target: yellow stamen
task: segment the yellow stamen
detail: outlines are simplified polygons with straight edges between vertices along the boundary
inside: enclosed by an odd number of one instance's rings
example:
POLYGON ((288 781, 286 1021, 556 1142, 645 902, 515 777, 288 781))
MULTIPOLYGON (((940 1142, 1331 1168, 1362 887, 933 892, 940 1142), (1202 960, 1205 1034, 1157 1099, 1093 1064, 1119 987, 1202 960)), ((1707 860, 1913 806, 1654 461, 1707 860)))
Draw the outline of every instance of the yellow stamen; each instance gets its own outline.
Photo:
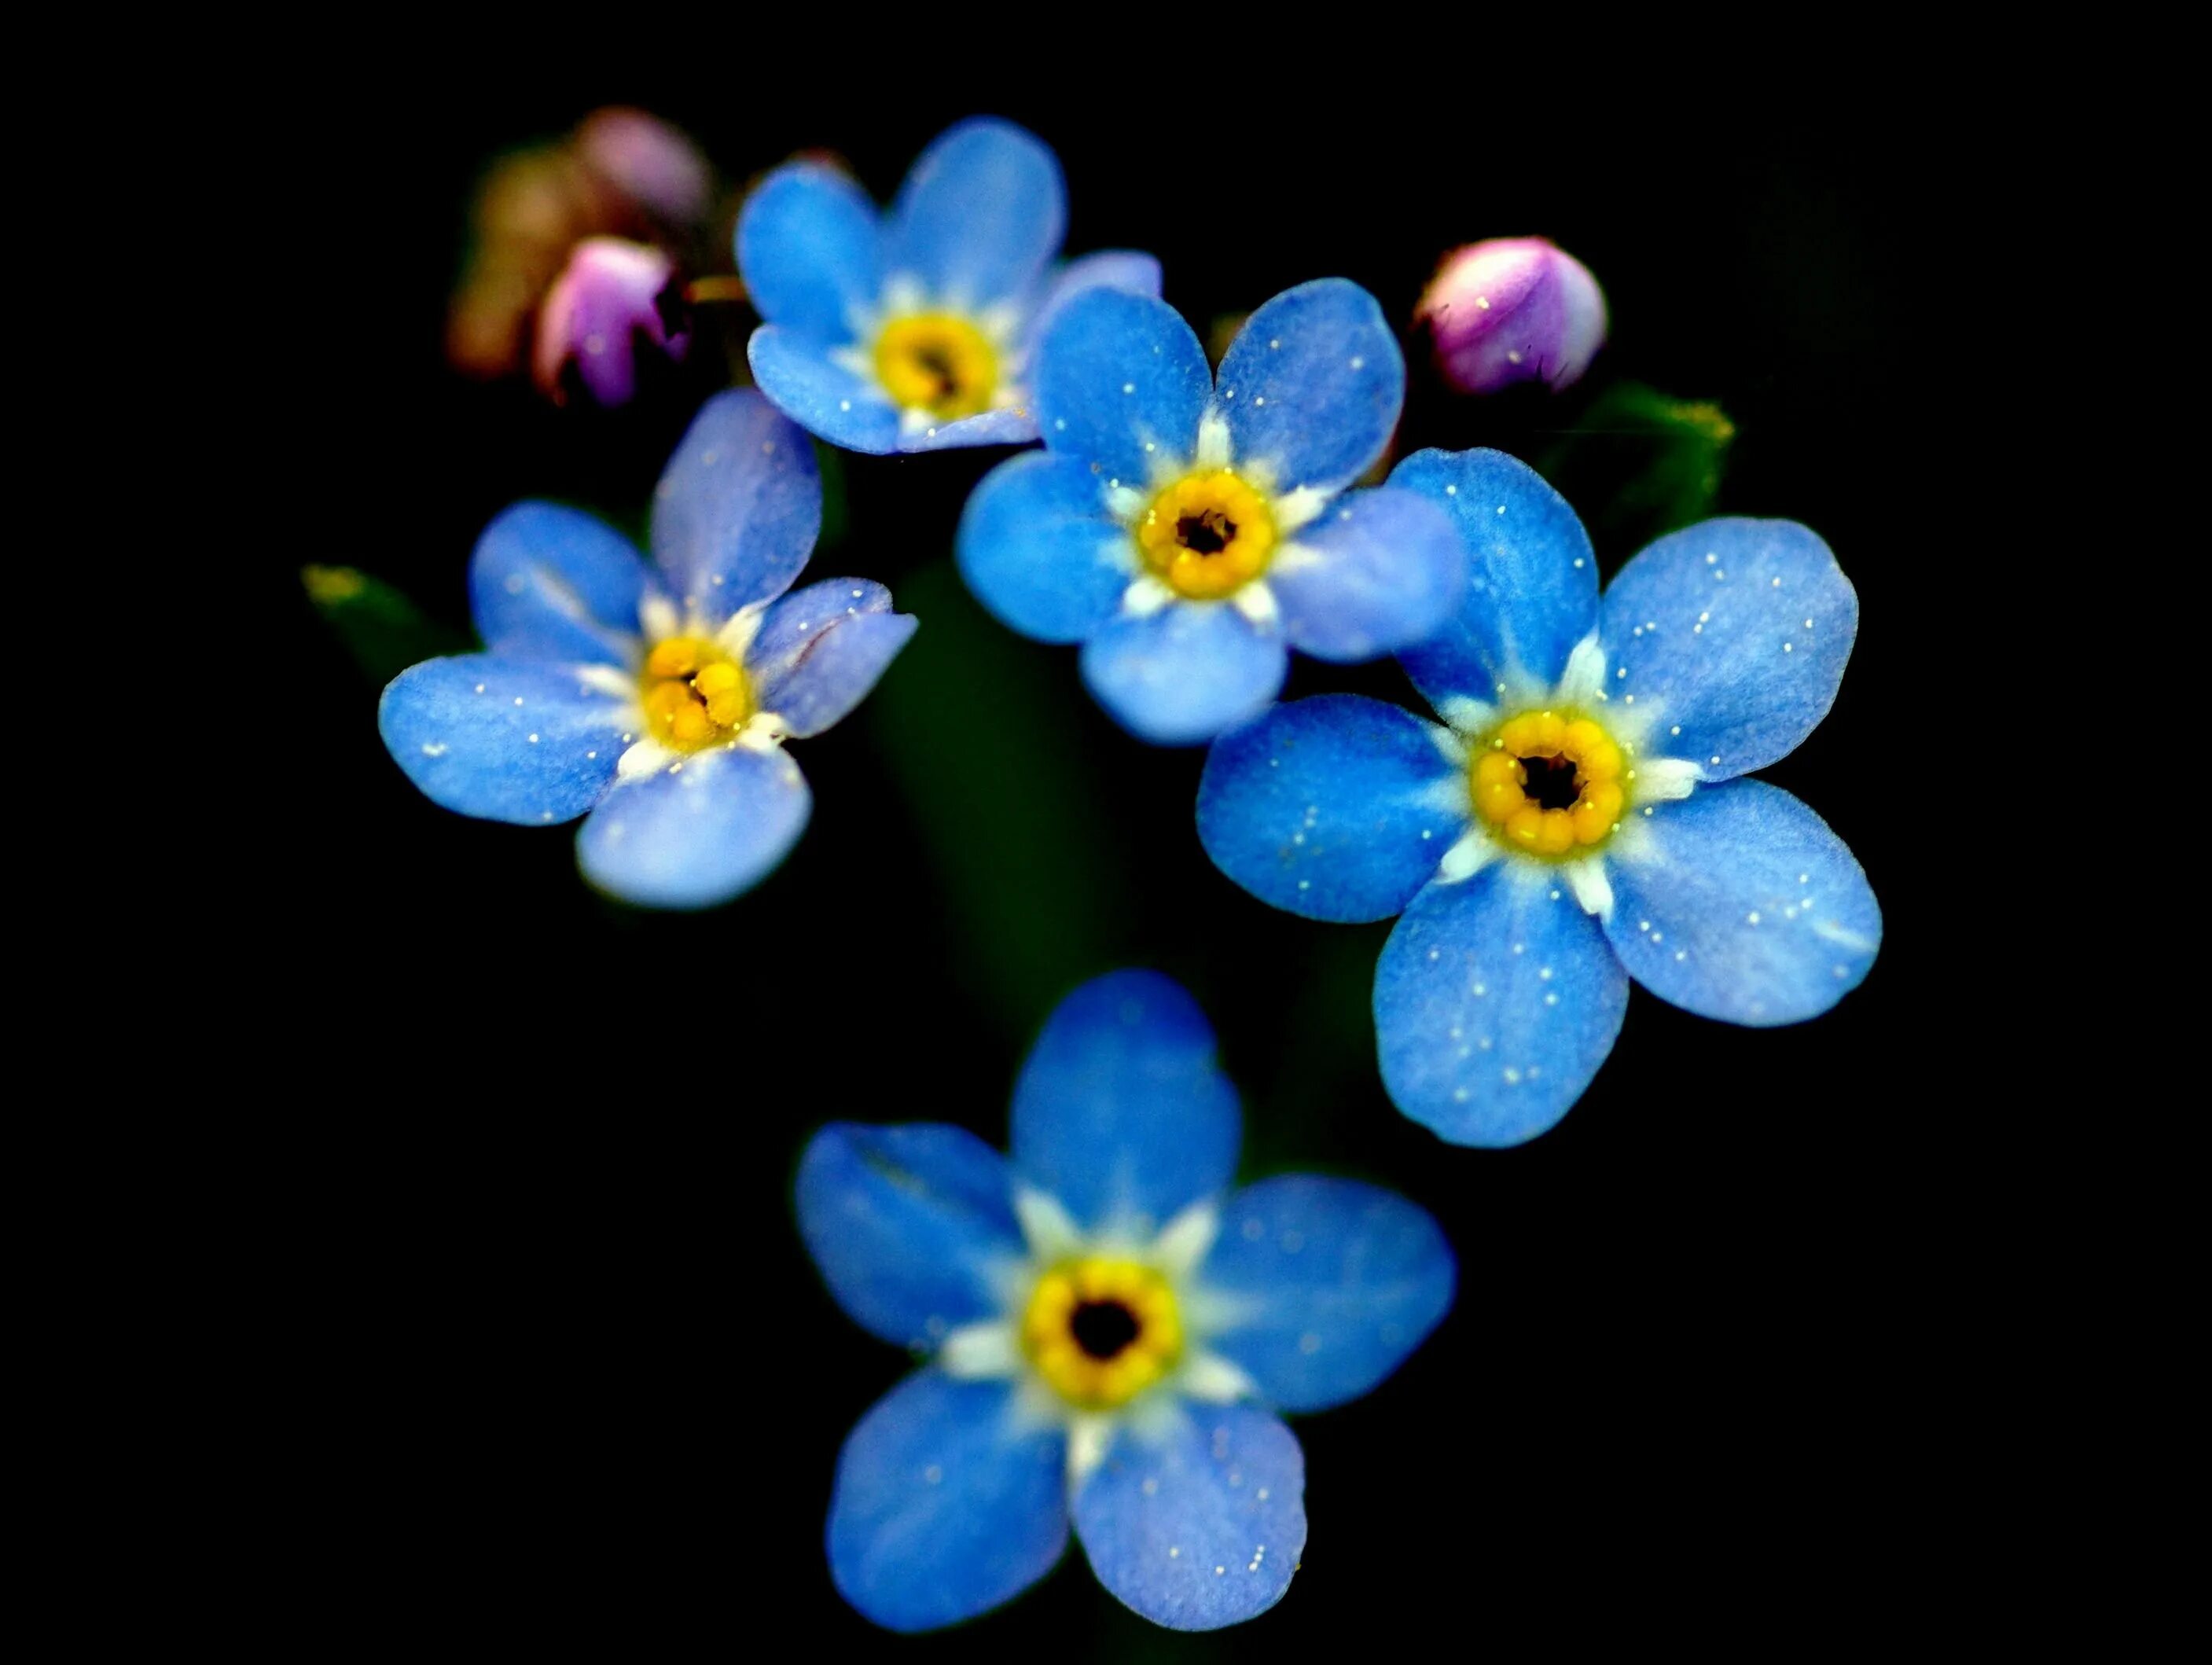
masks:
POLYGON ((1502 722, 1478 748, 1469 780, 1470 798, 1480 818, 1491 824, 1508 847, 1528 854, 1555 859, 1587 853, 1607 841, 1619 824, 1628 803, 1621 773, 1626 753, 1595 719, 1571 711, 1539 710, 1518 713, 1502 722), (1572 798, 1560 802, 1569 787, 1572 798))
POLYGON ((895 403, 947 422, 990 410, 1000 379, 997 353, 981 331, 967 319, 952 314, 933 313, 897 318, 886 324, 876 340, 874 356, 878 380, 895 403))
POLYGON ((651 732, 664 744, 687 751, 727 741, 754 712, 751 691, 741 665, 726 657, 715 644, 700 636, 678 636, 661 641, 648 653, 641 699, 651 732))
POLYGON ((1195 599, 1217 599, 1230 594, 1267 569, 1279 537, 1267 499, 1227 468, 1184 476, 1158 493, 1136 526, 1136 538, 1144 560, 1176 593, 1195 599))
POLYGON ((1024 1349, 1042 1379, 1065 1400, 1084 1409, 1102 1410, 1119 1407, 1169 1373, 1181 1358, 1184 1340, 1177 1302, 1165 1278, 1154 1268, 1137 1262, 1091 1257, 1058 1266, 1040 1277, 1024 1314, 1020 1334, 1024 1349))

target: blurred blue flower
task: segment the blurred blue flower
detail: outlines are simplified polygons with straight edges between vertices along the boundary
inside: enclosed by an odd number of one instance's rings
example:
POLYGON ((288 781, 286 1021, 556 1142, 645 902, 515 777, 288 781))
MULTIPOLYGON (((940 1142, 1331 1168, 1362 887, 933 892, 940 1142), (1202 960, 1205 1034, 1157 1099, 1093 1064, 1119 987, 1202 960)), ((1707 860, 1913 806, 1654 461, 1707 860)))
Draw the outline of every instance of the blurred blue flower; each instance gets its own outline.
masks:
POLYGON ((1064 234, 1066 205, 1060 169, 1052 151, 1027 131, 997 118, 972 118, 947 130, 918 159, 893 207, 884 216, 845 174, 818 163, 798 162, 773 172, 747 199, 736 234, 738 268, 763 321, 747 350, 757 384, 787 415, 834 445, 877 454, 1028 441, 1038 436, 1027 382, 1036 332, 1073 295, 1102 286, 1156 296, 1161 285, 1158 261, 1139 253, 1101 252, 1048 270, 1064 234))
POLYGON ((395 763, 429 799, 462 814, 530 826, 586 816, 577 847, 585 877, 613 896, 649 906, 696 908, 730 900, 773 870, 799 836, 810 814, 811 793, 782 743, 826 731, 862 699, 916 629, 879 584, 832 579, 785 595, 810 556, 821 520, 821 489, 810 441, 754 392, 726 392, 708 401, 686 433, 656 488, 648 564, 613 530, 586 513, 545 502, 520 502, 490 523, 475 549, 470 577, 472 611, 487 652, 425 660, 393 679, 380 702, 380 729, 395 763))
POLYGON ((805 1150, 796 1182, 799 1224, 831 1293, 851 1317, 880 1338, 933 1357, 861 1418, 842 1451, 826 1532, 831 1576, 844 1597, 875 1623, 909 1632, 957 1623, 1010 1600, 1054 1566, 1073 1528, 1103 1584, 1146 1619, 1178 1630, 1210 1630, 1255 1617, 1282 1597, 1306 1539, 1302 1450, 1273 1410, 1317 1411, 1363 1395, 1386 1377, 1444 1316, 1454 1294, 1454 1257, 1432 1218, 1395 1194, 1348 1181, 1290 1175, 1231 1191, 1241 1133, 1237 1093, 1217 1067, 1211 1026, 1182 988, 1155 973, 1125 970, 1081 987, 1052 1014, 1016 1085, 1010 1160, 957 1126, 831 1124, 805 1150))
POLYGON ((1370 698, 1325 696, 1283 706, 1218 741, 1207 759, 1197 806, 1200 840, 1223 872, 1262 901, 1309 918, 1351 923, 1401 915, 1379 962, 1373 1000, 1382 1079, 1400 1109, 1455 1144, 1508 1146, 1547 1130, 1572 1106, 1613 1048, 1632 979, 1683 1010, 1746 1025, 1783 1025, 1824 1013, 1867 975, 1881 938, 1881 913, 1859 863, 1815 814, 1787 792, 1742 776, 1795 750, 1832 706, 1856 631, 1856 596, 1822 540, 1792 521, 1716 519, 1660 538, 1629 562, 1601 599, 1592 547, 1574 512, 1530 469, 1499 452, 1478 450, 1408 457, 1391 481, 1451 510, 1473 558, 1470 597, 1450 627, 1401 660, 1444 726, 1370 698))
POLYGON ((1373 297, 1353 283, 1330 278, 1279 294, 1250 317, 1213 376, 1195 335, 1177 313, 1154 298, 1099 290, 1077 296, 1050 322, 1040 343, 1036 398, 1047 448, 1001 463, 969 497, 958 534, 957 561, 972 592, 1008 627, 1042 641, 1082 644, 1082 671, 1096 698, 1132 733, 1157 744, 1201 743, 1261 710, 1281 689, 1291 647, 1322 659, 1354 662, 1413 646, 1445 623, 1465 590, 1466 556, 1447 514, 1418 494, 1394 487, 1346 490, 1384 452, 1398 419, 1405 388, 1402 355, 1373 297))

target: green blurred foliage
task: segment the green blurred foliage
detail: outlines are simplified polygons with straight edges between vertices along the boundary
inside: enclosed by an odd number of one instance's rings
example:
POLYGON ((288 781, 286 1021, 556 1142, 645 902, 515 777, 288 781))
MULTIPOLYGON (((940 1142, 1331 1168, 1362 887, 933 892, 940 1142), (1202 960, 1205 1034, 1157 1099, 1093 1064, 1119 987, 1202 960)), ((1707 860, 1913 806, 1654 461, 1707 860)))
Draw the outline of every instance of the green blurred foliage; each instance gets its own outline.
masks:
POLYGON ((475 645, 466 635, 427 617, 409 597, 388 583, 350 567, 310 564, 301 568, 301 580, 309 601, 331 627, 368 679, 380 686, 413 664, 431 657, 468 651, 475 645))
POLYGON ((1081 688, 1042 650, 1013 635, 976 606, 948 560, 918 568, 901 582, 900 607, 926 622, 864 710, 908 803, 942 885, 943 905, 963 921, 957 933, 980 996, 1015 1036, 1034 1028, 1040 990, 1065 990, 1096 973, 1114 951, 1114 921, 1135 906, 1128 870, 1109 836, 1111 806, 1066 738, 1075 725, 1081 688), (987 725, 991 743, 976 743, 987 725))
POLYGON ((1711 515, 1735 427, 1717 403, 1674 398, 1643 383, 1621 380, 1598 392, 1573 428, 1534 457, 1534 465, 1576 508, 1589 529, 1603 564, 1612 567, 1656 538, 1711 515))

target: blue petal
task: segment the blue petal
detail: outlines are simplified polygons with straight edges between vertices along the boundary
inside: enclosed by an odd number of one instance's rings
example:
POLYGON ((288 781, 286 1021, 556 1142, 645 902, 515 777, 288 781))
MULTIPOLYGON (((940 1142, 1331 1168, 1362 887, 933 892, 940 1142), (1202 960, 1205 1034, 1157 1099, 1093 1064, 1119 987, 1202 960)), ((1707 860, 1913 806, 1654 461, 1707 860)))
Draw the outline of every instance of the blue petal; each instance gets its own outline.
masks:
POLYGON ((732 745, 693 755, 671 769, 617 786, 585 823, 577 842, 580 866, 586 879, 615 896, 640 905, 673 908, 699 908, 729 901, 759 881, 781 862, 806 824, 811 796, 796 766, 781 750, 767 752, 732 745))
POLYGON ((794 1188, 799 1230, 831 1293, 850 1317, 882 1340, 919 1350, 933 1348, 952 1328, 997 1315, 992 1273, 1000 1263, 1022 1261, 1026 1252, 1011 1205, 1011 1176, 1001 1155, 959 1127, 933 1124, 872 1127, 836 1122, 815 1135, 802 1157, 794 1188))
POLYGON ((1114 612, 1136 568, 1129 532, 1105 513, 1100 479, 1082 459, 1042 452, 1012 458, 988 474, 969 496, 959 526, 956 551, 961 573, 975 599, 1002 623, 1026 636, 1054 643, 1076 643, 1095 632, 1114 612))
POLYGON ((918 627, 915 617, 891 613, 890 592, 879 584, 855 579, 836 579, 817 583, 784 597, 770 607, 746 659, 761 708, 782 717, 789 732, 800 738, 819 733, 842 720, 871 690, 918 627))
POLYGON ((1052 1570, 1067 1540, 1065 1437, 1057 1426, 1025 1421, 1015 1413, 1012 1387, 1005 1382, 957 1382, 927 1370, 908 1378, 872 1407, 855 1426, 840 1455, 826 1534, 830 1573, 839 1593, 871 1621, 898 1632, 923 1632, 973 1618, 1015 1596, 1052 1570))
POLYGON ((1091 289, 1066 301, 1038 343, 1032 392, 1041 431, 1049 449, 1097 465, 1100 476, 1141 488, 1159 470, 1184 464, 1195 453, 1198 427, 1213 382, 1203 349, 1187 322, 1163 301, 1109 289, 1091 289))
POLYGON ((1431 1216, 1395 1193, 1355 1182, 1294 1174, 1265 1181, 1237 1193, 1225 1208, 1218 1237, 1200 1274, 1208 1292, 1232 1297, 1241 1317, 1233 1328, 1208 1337, 1207 1346, 1244 1368, 1271 1406, 1291 1412, 1321 1411, 1367 1394, 1395 1370, 1439 1322, 1453 1303, 1455 1256, 1431 1216))
POLYGON ((1024 1182, 1057 1199, 1079 1224, 1095 1227, 1116 1220, 1158 1226, 1190 1204, 1225 1189, 1234 1173, 1242 1127, 1237 1093, 1218 1067, 1212 1029, 1191 997, 1176 982, 1152 971, 1123 970, 1097 978, 1075 990, 1054 1012, 1023 1068, 1012 1110, 1013 1163, 1024 1182))
POLYGON ((379 705, 379 730, 395 762, 423 793, 443 807, 465 815, 531 826, 563 822, 586 812, 606 793, 623 750, 626 705, 576 680, 579 667, 511 660, 493 653, 434 659, 410 667, 385 689, 379 705))
POLYGON ((881 238, 877 211, 864 191, 850 179, 829 167, 799 162, 774 171, 747 198, 736 232, 738 266, 755 308, 763 320, 836 342, 851 337, 853 321, 877 307, 882 286, 881 238))
POLYGON ((900 435, 897 448, 903 453, 915 453, 977 446, 1026 444, 1039 438, 1035 414, 1025 407, 995 409, 900 435))
POLYGON ((646 565, 627 540, 597 518, 556 504, 524 501, 504 511, 483 531, 472 556, 469 580, 472 613, 478 631, 491 651, 510 659, 626 665, 635 657, 638 607, 646 580, 646 565))
POLYGON ((1391 933, 1378 963, 1373 998, 1383 1085, 1401 1111, 1455 1145, 1505 1147, 1530 1139, 1554 1126, 1579 1097, 1613 1047, 1627 1007, 1628 981, 1600 928, 1554 872, 1510 857, 1461 883, 1433 884, 1415 899, 1391 933))
POLYGON ((1436 727, 1395 707, 1359 696, 1330 695, 1282 704, 1217 740, 1209 754, 1198 792, 1197 819, 1200 841, 1221 872, 1263 902, 1307 918, 1340 922, 1364 922, 1397 915, 1431 877, 1469 819, 1464 777, 1437 748, 1436 727))
POLYGON ((701 408, 656 485, 650 540, 653 558, 673 595, 714 623, 742 607, 782 594, 805 565, 821 524, 822 491, 812 447, 804 434, 757 392, 732 389, 715 395, 701 408))
POLYGON ((1288 652, 1279 635, 1257 629, 1231 603, 1175 603, 1144 617, 1121 615, 1109 621, 1084 645, 1080 663, 1086 682, 1103 708, 1134 736, 1158 745, 1200 744, 1259 713, 1278 693, 1288 670, 1288 652))
POLYGON ((1455 618, 1430 641, 1401 656, 1407 672, 1432 703, 1455 696, 1494 702, 1499 682, 1529 684, 1547 692, 1559 681, 1573 647, 1597 626, 1599 608, 1596 561, 1589 537, 1571 507, 1534 471, 1502 452, 1479 449, 1454 453, 1426 449, 1406 459, 1390 474, 1390 485, 1419 492, 1450 509, 1470 559, 1468 596, 1455 618))
POLYGON ((933 299, 969 309, 1027 293, 1060 246, 1066 225, 1065 192, 1060 167, 1051 150, 1029 131, 1004 120, 985 118, 961 122, 940 135, 915 163, 890 215, 886 263, 893 271, 911 273, 921 278, 933 299))
POLYGON ((899 413, 878 388, 829 359, 828 349, 817 338, 765 325, 753 332, 748 342, 748 361, 759 390, 785 415, 825 441, 845 449, 871 454, 891 454, 901 448, 899 413))
POLYGON ((1047 276, 1025 332, 1027 345, 1033 346, 1073 296, 1092 289, 1109 289, 1141 296, 1158 298, 1163 285, 1160 263, 1149 253, 1107 250, 1076 258, 1047 276))
POLYGON ((1402 355, 1379 306, 1367 291, 1347 280, 1331 278, 1306 283, 1277 295, 1255 312, 1231 345, 1217 379, 1238 466, 1272 471, 1276 489, 1341 488, 1353 480, 1382 454, 1399 418, 1406 384, 1402 355))
POLYGON ((1293 535, 1295 544, 1269 573, 1268 581, 1281 607, 1284 632, 1295 647, 1316 658, 1352 663, 1409 647, 1431 636, 1456 611, 1466 592, 1468 561, 1450 516, 1418 495, 1386 487, 1347 494, 1332 502, 1320 520, 1293 535))
POLYGON ((1770 1026, 1802 1021, 1826 1012, 1864 979, 1881 945, 1881 911, 1863 870, 1850 850, 1814 812, 1788 792, 1748 779, 1702 788, 1640 820, 1643 837, 1620 842, 1608 868, 1616 902, 1606 929, 1630 975, 1662 999, 1698 1015, 1748 1025, 1770 1026))
POLYGON ((1610 695, 1629 694, 1681 736, 1663 742, 1665 754, 1694 760, 1713 781, 1761 769, 1793 751, 1824 718, 1834 700, 1857 628, 1857 598, 1824 542, 1808 528, 1791 521, 1725 519, 1707 521, 1659 539, 1630 561, 1605 593, 1602 622, 1610 695))
POLYGON ((1183 1406, 1149 1441, 1126 1425, 1074 1499, 1075 1527, 1095 1573, 1109 1592, 1142 1617, 1170 1629, 1203 1632, 1250 1619, 1280 1600, 1296 1571, 1306 1539, 1303 1455, 1294 1435, 1278 1418, 1251 1407, 1183 1406))

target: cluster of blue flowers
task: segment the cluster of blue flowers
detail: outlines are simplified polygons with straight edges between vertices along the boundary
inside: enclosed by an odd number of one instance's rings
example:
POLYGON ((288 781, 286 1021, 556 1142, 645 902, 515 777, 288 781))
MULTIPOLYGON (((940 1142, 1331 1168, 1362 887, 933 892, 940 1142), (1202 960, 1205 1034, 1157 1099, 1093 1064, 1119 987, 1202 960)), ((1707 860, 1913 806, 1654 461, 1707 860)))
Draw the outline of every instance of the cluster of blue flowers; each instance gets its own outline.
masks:
MULTIPOLYGON (((1717 519, 1659 538, 1601 592, 1594 550, 1575 513, 1535 472, 1499 452, 1414 453, 1374 485, 1401 414, 1405 361, 1375 298, 1340 278, 1302 283, 1255 311, 1214 370, 1146 255, 1110 252, 1055 265, 1066 213, 1056 158, 1021 129, 978 119, 939 137, 884 214, 835 169, 804 162, 773 173, 749 197, 736 234, 739 271, 762 319, 747 352, 758 391, 723 392, 701 410, 655 493, 648 562, 599 520, 548 503, 518 504, 484 532, 470 575, 483 652, 415 665, 385 690, 380 723, 394 760, 439 805, 526 826, 584 819, 577 851, 585 877, 618 899, 665 908, 726 902, 775 868, 804 829, 811 799, 785 745, 835 724, 869 691, 915 629, 880 584, 841 577, 793 591, 818 532, 822 493, 810 439, 877 454, 1040 441, 984 477, 958 525, 957 565, 981 606, 1024 636, 1079 647, 1084 682, 1124 729, 1158 745, 1208 744, 1195 813, 1200 843, 1224 874, 1264 902, 1319 921, 1397 920, 1376 970, 1373 1003, 1382 1080, 1400 1109, 1455 1145, 1510 1146, 1550 1128, 1585 1090, 1616 1040, 1632 980, 1686 1011, 1742 1025, 1793 1024, 1825 1012, 1867 975, 1881 940, 1880 909, 1853 855, 1808 806, 1750 775, 1796 748, 1832 706, 1856 631, 1856 597, 1822 540, 1795 522, 1717 519), (1335 664, 1397 656, 1436 720, 1365 696, 1277 702, 1292 650, 1335 664)), ((1054 1014, 1019 1080, 1009 1159, 954 1127, 833 1125, 809 1146, 797 1182, 800 1229, 834 1296, 859 1323, 929 1361, 861 1419, 839 1461, 827 1543, 836 1586, 861 1613, 899 1631, 953 1624, 1006 1601, 1051 1569, 1073 1530, 1109 1590, 1160 1625, 1200 1630, 1252 1618, 1285 1593, 1305 1536, 1300 1448, 1272 1410, 1319 1410, 1367 1392, 1410 1353, 1450 1307, 1454 1261, 1432 1220, 1398 1196, 1352 1182, 1287 1176, 1233 1191, 1239 1112, 1196 1006, 1159 976, 1121 972, 1082 987, 1054 1014)), ((1602 329, 1602 300, 1579 266, 1571 313, 1577 374, 1602 329)), ((1521 375, 1524 335, 1470 321, 1508 380, 1521 375)))

